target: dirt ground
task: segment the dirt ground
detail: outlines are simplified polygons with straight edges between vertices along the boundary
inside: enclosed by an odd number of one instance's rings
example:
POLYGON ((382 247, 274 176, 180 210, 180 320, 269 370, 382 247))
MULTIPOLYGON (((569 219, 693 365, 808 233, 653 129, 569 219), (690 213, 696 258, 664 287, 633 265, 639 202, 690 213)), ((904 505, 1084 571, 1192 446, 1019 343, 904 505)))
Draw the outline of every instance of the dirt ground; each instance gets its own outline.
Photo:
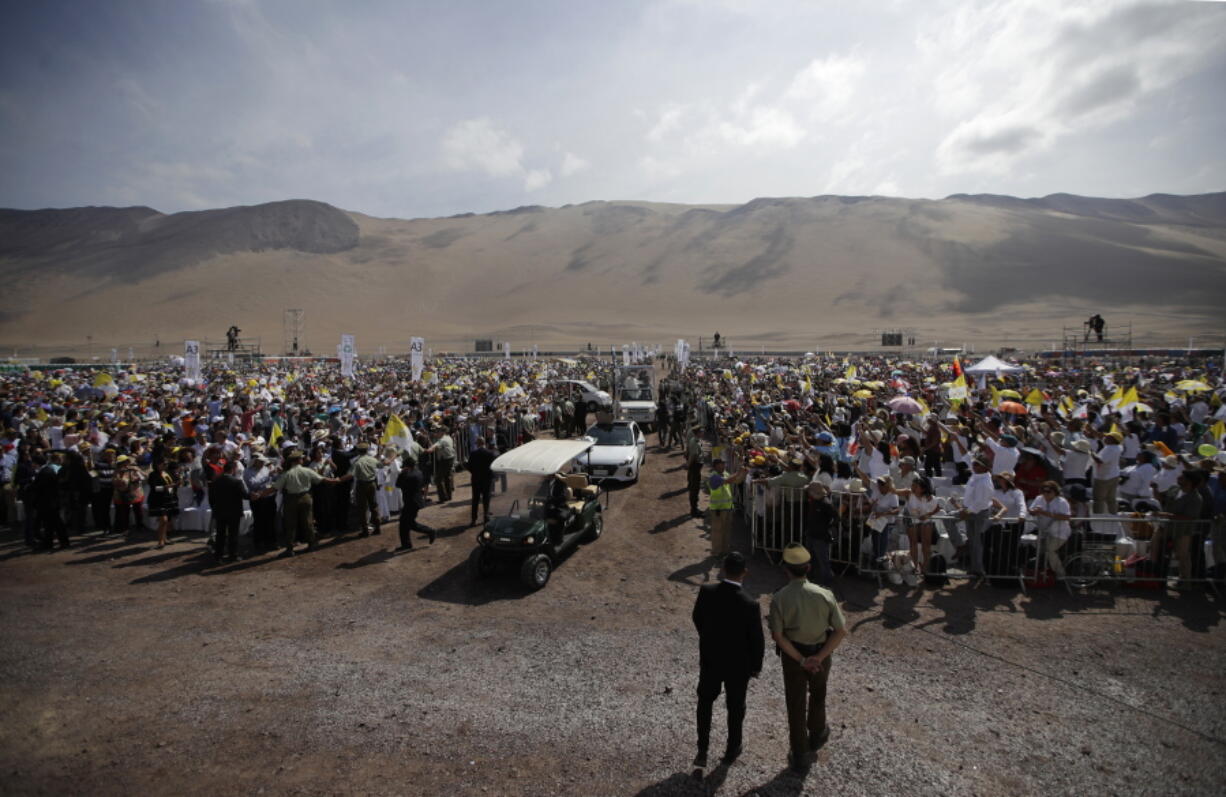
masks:
MULTIPOLYGON (((1220 794, 1226 774, 1226 678, 1223 603, 1206 594, 1105 591, 1072 598, 1054 589, 1028 596, 987 586, 898 591, 848 576, 837 585, 853 633, 835 657, 827 708, 834 734, 807 778, 786 771, 786 722, 778 661, 769 653, 762 677, 750 686, 745 753, 732 767, 717 767, 701 782, 692 776, 697 646, 690 615, 697 585, 713 577, 702 522, 689 519, 680 455, 657 450, 654 438, 640 483, 613 493, 603 536, 564 560, 545 589, 529 594, 510 576, 475 582, 465 568, 477 529, 468 529, 467 480, 460 476, 457 503, 427 508, 420 519, 444 530, 436 544, 393 556, 394 522, 378 537, 328 539, 319 552, 285 561, 268 556, 217 566, 196 537, 156 550, 148 534, 133 541, 87 535, 66 552, 29 554, 15 531, 0 536, 0 793, 35 794, 790 795, 1220 794)), ((757 556, 745 586, 766 608, 783 575, 757 556)), ((723 752, 723 705, 717 709, 712 758, 723 752)))

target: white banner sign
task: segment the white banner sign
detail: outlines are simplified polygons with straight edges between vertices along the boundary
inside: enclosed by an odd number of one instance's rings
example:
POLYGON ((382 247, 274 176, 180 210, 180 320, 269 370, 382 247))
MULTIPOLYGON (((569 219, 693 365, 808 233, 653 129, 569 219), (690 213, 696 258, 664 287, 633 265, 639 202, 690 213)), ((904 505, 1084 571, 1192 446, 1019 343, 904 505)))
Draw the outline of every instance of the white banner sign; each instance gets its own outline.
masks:
POLYGON ((419 337, 412 337, 410 343, 410 360, 412 376, 412 381, 420 381, 424 365, 424 339, 419 337))
POLYGON ((201 378, 200 349, 200 344, 198 340, 186 340, 184 346, 184 357, 185 377, 192 382, 199 382, 201 378))
POLYGON ((341 374, 345 377, 352 378, 354 375, 354 364, 356 355, 355 340, 354 335, 350 334, 342 334, 339 350, 340 354, 341 374))
POLYGON ((503 347, 504 359, 511 360, 511 347, 509 342, 504 342, 503 347))

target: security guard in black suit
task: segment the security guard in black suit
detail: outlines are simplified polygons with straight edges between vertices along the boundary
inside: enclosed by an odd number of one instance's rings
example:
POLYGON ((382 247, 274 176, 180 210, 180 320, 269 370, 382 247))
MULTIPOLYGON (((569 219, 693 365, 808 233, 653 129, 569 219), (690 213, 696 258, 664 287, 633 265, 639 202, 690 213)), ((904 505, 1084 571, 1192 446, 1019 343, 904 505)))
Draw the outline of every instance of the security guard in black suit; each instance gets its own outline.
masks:
POLYGON ((697 717, 698 737, 698 752, 694 762, 695 767, 706 767, 713 707, 722 687, 726 694, 728 737, 723 763, 730 764, 740 755, 742 747, 742 728, 746 710, 746 698, 749 679, 759 675, 764 657, 764 634, 761 614, 757 602, 742 590, 742 583, 747 571, 745 559, 740 552, 731 552, 723 559, 723 577, 719 584, 705 585, 700 590, 691 616, 699 634, 700 652, 697 717))

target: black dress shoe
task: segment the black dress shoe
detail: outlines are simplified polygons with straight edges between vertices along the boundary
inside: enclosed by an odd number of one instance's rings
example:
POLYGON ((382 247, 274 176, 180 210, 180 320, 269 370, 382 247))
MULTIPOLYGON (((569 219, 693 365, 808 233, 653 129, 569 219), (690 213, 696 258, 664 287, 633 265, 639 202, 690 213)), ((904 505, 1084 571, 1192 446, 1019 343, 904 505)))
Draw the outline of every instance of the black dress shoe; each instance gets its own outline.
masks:
POLYGON ((371 532, 373 536, 377 536, 381 534, 381 529, 377 528, 371 532))
POLYGON ((815 752, 821 749, 827 742, 830 735, 830 729, 828 725, 818 734, 809 734, 809 752, 815 752))
POLYGON ((706 768, 708 764, 707 751, 699 751, 693 761, 692 766, 698 768, 706 768))
POLYGON ((792 772, 803 775, 809 772, 812 764, 811 757, 807 754, 800 755, 790 754, 788 758, 789 768, 792 772))
POLYGON ((370 536, 369 530, 365 530, 365 529, 360 532, 359 536, 364 538, 370 536))
POLYGON ((742 747, 739 746, 734 749, 730 749, 726 750, 721 760, 725 764, 731 764, 738 759, 742 752, 742 747))
POLYGON ((398 552, 410 551, 413 549, 413 545, 398 545, 393 551, 398 552))

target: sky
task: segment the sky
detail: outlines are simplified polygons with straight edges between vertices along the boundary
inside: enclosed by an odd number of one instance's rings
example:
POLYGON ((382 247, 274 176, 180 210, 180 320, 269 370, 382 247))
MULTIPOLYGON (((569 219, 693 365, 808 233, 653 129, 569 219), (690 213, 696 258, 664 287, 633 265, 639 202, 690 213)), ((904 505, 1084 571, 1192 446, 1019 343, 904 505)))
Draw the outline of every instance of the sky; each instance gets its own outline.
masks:
POLYGON ((411 218, 610 199, 731 205, 764 196, 873 195, 937 198, 960 192, 1039 196, 1060 192, 1111 197, 1226 191, 1226 3, 1155 0, 874 0, 447 0, 208 0, 76 2, 1 0, 0 13, 0 208, 149 205, 165 213, 305 197, 376 216, 411 218))

